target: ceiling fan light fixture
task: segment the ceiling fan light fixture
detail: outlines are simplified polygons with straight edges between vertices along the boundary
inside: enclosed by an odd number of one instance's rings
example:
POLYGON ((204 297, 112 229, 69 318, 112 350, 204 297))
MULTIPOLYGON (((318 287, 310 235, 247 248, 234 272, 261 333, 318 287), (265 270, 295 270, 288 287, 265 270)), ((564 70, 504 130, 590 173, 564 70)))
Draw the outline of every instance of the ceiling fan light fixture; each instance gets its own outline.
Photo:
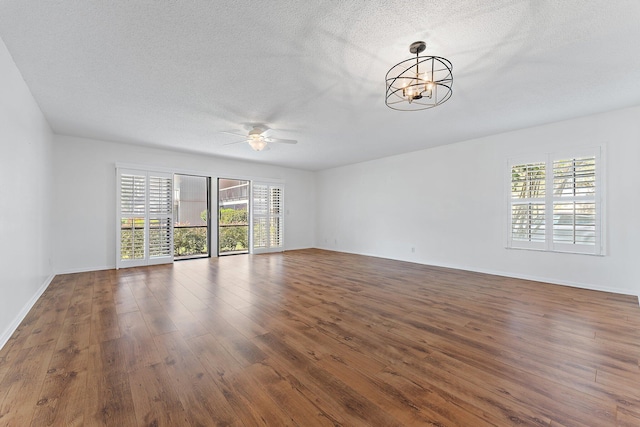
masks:
MULTIPOLYGON (((240 141, 231 142, 223 145, 232 145, 242 143, 246 143, 255 151, 262 151, 271 143, 294 144, 299 142, 295 140, 289 139, 274 138, 266 135, 266 132, 270 131, 270 129, 263 125, 254 125, 252 129, 251 128, 244 139, 240 141)), ((234 135, 243 136, 242 134, 234 132, 228 132, 222 131, 222 133, 234 135)))
POLYGON ((267 142, 261 137, 251 137, 248 141, 249 144, 254 151, 261 151, 267 146, 267 142))
POLYGON ((410 58, 395 65, 386 73, 386 92, 385 103, 390 108, 402 111, 414 111, 427 109, 435 107, 447 101, 451 97, 453 79, 451 62, 445 58, 434 56, 419 56, 426 48, 426 42, 418 41, 411 44, 409 49, 411 53, 415 54, 415 58, 410 58))

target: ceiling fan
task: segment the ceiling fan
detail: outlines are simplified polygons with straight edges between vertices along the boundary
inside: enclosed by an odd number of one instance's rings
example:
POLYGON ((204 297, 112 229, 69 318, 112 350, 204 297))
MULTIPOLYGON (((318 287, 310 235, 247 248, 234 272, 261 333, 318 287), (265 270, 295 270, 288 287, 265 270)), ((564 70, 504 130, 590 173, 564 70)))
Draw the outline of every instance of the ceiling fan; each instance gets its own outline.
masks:
POLYGON ((274 138, 267 136, 267 134, 271 129, 264 125, 254 125, 247 135, 233 132, 222 132, 222 133, 245 137, 243 140, 232 142, 223 145, 231 145, 245 142, 249 144, 254 151, 261 151, 266 148, 268 143, 278 143, 295 144, 299 141, 294 140, 274 138))

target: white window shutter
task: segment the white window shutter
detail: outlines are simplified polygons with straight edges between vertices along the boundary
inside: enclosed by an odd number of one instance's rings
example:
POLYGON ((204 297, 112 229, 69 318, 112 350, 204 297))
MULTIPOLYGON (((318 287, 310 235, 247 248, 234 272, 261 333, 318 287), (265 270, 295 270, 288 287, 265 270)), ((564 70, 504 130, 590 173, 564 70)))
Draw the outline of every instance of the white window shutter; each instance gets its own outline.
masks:
POLYGON ((604 254, 602 215, 603 186, 601 177, 604 169, 601 159, 601 146, 569 155, 558 153, 546 154, 544 161, 524 162, 510 162, 509 214, 508 247, 564 252, 594 254, 599 255, 604 254))
POLYGON ((534 162, 530 163, 520 163, 512 164, 510 168, 510 231, 509 247, 522 247, 536 249, 544 249, 546 236, 546 225, 547 221, 545 207, 546 183, 546 167, 545 162, 534 162))
POLYGON ((269 191, 270 192, 269 196, 270 206, 269 212, 270 218, 269 239, 269 246, 273 249, 282 249, 283 245, 284 222, 283 213, 283 191, 281 187, 275 186, 270 186, 269 191))
POLYGON ((145 214, 146 194, 146 175, 137 175, 126 173, 120 174, 120 187, 121 191, 120 198, 121 208, 120 210, 123 215, 137 216, 141 216, 145 214))
POLYGON ((584 157, 570 157, 553 159, 553 229, 552 246, 554 250, 591 253, 600 254, 599 235, 599 206, 596 202, 597 180, 597 157, 593 155, 584 157))
POLYGON ((120 268, 173 262, 173 223, 172 219, 173 211, 173 175, 166 173, 158 173, 141 170, 117 169, 117 208, 116 267, 120 268))
POLYGON ((145 265, 146 253, 146 198, 147 194, 146 171, 125 171, 118 172, 118 182, 117 186, 118 194, 117 200, 118 204, 118 223, 116 240, 117 244, 117 267, 145 265))
POLYGON ((149 264, 163 263, 172 262, 173 258, 173 176, 168 174, 162 174, 151 172, 149 175, 149 264))
POLYGON ((265 184, 256 184, 254 183, 252 187, 253 195, 253 251, 266 250, 268 247, 268 206, 269 208, 268 197, 269 187, 265 184))
POLYGON ((270 252, 280 251, 284 250, 284 188, 283 184, 254 182, 252 185, 253 199, 252 214, 253 212, 253 243, 252 247, 253 253, 270 252))

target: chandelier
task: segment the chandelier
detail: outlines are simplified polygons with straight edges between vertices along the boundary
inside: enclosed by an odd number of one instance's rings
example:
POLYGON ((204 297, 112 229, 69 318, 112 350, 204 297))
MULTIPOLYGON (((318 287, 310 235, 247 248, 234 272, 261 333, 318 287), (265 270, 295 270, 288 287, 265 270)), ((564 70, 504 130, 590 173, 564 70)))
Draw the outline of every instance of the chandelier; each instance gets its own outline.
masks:
POLYGON ((419 56, 426 48, 426 42, 418 41, 411 44, 409 50, 416 57, 407 59, 393 66, 386 74, 386 105, 393 109, 403 111, 411 111, 422 110, 435 107, 447 101, 451 97, 453 79, 451 62, 445 58, 434 56, 419 56))

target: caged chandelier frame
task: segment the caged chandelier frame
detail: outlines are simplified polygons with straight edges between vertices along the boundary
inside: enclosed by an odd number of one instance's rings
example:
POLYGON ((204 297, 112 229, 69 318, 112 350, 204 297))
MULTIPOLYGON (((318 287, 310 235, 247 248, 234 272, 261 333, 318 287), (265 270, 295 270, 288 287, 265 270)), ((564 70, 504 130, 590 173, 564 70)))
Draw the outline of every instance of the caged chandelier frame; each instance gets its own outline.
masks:
POLYGON ((410 53, 415 54, 415 58, 410 58, 395 65, 386 73, 386 97, 385 102, 387 106, 393 109, 403 111, 414 111, 432 108, 442 104, 451 98, 453 79, 451 62, 445 58, 436 56, 419 56, 426 48, 426 43, 422 41, 416 41, 409 46, 410 53))

